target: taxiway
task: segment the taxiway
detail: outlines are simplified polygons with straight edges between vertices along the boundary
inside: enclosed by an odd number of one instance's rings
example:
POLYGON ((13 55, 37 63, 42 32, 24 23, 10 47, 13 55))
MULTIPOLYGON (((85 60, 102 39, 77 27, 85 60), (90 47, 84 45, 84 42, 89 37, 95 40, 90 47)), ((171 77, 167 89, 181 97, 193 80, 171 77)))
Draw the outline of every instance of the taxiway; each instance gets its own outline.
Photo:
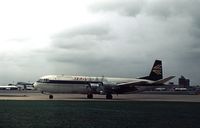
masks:
POLYGON ((200 95, 180 95, 162 94, 131 94, 113 95, 113 100, 109 100, 105 99, 105 95, 94 95, 94 99, 87 99, 85 94, 54 94, 54 99, 49 99, 48 96, 49 95, 38 93, 40 92, 24 91, 21 92, 11 92, 13 93, 7 92, 0 92, 0 100, 68 100, 85 101, 165 101, 184 102, 200 102, 200 95))

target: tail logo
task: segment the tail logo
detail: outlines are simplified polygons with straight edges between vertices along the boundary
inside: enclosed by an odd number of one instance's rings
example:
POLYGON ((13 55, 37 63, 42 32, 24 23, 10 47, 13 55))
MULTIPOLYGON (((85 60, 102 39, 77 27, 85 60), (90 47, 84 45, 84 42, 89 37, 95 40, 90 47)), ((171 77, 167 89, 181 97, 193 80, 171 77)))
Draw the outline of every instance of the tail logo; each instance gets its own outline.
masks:
POLYGON ((153 72, 157 75, 161 75, 161 71, 162 67, 161 65, 157 65, 154 67, 153 68, 152 72, 153 72))

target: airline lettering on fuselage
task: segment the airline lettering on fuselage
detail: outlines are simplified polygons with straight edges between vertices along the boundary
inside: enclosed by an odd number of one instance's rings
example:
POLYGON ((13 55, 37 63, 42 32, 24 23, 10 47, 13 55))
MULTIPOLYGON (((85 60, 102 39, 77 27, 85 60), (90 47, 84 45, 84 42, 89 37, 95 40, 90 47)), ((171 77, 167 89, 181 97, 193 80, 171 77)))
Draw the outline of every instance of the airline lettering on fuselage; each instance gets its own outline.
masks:
POLYGON ((99 81, 99 78, 98 77, 94 78, 90 77, 82 77, 77 76, 73 77, 74 80, 81 81, 99 81))
POLYGON ((153 72, 157 74, 157 75, 161 75, 161 71, 162 67, 161 65, 156 65, 158 66, 153 67, 153 72))

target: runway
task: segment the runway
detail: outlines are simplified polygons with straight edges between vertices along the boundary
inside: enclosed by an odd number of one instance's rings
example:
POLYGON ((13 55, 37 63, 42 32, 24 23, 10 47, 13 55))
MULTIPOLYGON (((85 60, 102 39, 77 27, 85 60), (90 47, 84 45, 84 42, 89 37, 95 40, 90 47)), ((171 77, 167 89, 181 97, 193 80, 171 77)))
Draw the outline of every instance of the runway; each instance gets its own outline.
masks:
POLYGON ((86 98, 86 94, 54 94, 54 99, 49 99, 48 96, 49 95, 42 94, 38 92, 27 91, 23 91, 21 92, 0 92, 0 100, 58 100, 81 101, 165 101, 184 102, 200 102, 200 95, 180 95, 162 94, 125 94, 117 95, 113 94, 113 99, 111 100, 105 99, 105 95, 94 95, 94 99, 88 99, 86 98))

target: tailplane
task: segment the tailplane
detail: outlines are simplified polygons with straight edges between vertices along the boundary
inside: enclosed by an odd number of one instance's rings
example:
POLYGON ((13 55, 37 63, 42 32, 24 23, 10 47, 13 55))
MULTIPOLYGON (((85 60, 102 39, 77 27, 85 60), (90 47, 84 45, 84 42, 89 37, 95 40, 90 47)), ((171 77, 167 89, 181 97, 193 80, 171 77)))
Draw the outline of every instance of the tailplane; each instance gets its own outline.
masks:
POLYGON ((160 60, 155 60, 154 64, 149 75, 150 76, 147 76, 139 78, 140 79, 144 79, 156 81, 162 79, 163 79, 162 63, 162 61, 160 60))

